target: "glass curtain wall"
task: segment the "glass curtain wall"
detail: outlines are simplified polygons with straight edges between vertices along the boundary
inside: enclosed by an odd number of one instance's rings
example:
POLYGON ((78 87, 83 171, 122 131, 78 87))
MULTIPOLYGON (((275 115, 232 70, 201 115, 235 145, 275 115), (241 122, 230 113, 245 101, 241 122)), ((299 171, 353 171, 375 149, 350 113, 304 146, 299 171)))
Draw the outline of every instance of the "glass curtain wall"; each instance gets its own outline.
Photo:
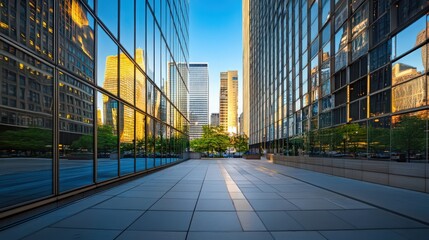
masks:
POLYGON ((268 4, 258 1, 250 1, 250 63, 253 67, 250 71, 250 95, 255 97, 250 98, 250 143, 252 151, 259 152, 264 151, 292 156, 330 157, 411 163, 428 163, 428 71, 429 3, 423 0, 412 1, 398 0, 393 1, 363 0, 356 1, 346 0, 294 0, 290 1, 273 1, 268 4), (272 18, 263 18, 259 16, 272 16, 272 18))
POLYGON ((188 66, 189 12, 188 1, 172 0, 147 1, 139 0, 112 0, 106 5, 104 1, 88 0, 26 0, 22 1, 0 1, 0 67, 1 71, 0 114, 0 209, 7 210, 105 181, 112 180, 185 159, 188 146, 187 79, 188 66))

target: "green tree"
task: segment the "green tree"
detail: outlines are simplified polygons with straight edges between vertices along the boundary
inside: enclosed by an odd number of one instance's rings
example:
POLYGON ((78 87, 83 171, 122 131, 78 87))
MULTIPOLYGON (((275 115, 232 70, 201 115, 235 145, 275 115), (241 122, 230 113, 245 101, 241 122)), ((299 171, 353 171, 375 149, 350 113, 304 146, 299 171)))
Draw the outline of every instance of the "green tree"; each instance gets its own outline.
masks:
POLYGON ((248 150, 249 148, 248 143, 248 139, 247 135, 243 134, 241 135, 235 135, 231 137, 232 145, 236 150, 238 152, 244 152, 248 150))

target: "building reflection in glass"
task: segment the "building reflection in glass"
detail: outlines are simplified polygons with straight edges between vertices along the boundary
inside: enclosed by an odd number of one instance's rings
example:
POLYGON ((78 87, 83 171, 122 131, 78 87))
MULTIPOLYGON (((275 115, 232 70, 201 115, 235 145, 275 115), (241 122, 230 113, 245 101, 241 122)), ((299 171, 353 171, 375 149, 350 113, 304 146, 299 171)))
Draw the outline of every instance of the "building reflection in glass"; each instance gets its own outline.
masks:
POLYGON ((45 197, 53 193, 52 185, 53 125, 52 117, 53 103, 53 69, 45 64, 4 42, 0 40, 0 68, 1 72, 0 111, 0 164, 2 165, 0 177, 0 207, 3 207, 30 200, 45 197), (26 194, 15 194, 20 191, 26 194))
POLYGON ((59 74, 59 116, 60 120, 59 125, 60 134, 59 143, 60 171, 60 191, 64 191, 83 186, 93 183, 93 162, 94 158, 93 143, 93 137, 94 91, 91 87, 61 72, 59 74))

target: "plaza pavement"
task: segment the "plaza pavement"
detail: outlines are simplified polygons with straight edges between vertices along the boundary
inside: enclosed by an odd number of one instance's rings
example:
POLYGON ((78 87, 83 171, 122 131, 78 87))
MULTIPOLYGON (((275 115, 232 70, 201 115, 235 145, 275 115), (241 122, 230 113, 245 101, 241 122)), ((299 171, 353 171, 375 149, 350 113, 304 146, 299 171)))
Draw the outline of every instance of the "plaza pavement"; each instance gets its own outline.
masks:
POLYGON ((249 240, 282 239, 350 239, 391 239, 429 239, 429 194, 358 181, 310 171, 273 164, 263 160, 221 159, 211 160, 190 160, 129 182, 80 200, 0 232, 0 239, 153 239, 226 240, 243 239, 249 240))

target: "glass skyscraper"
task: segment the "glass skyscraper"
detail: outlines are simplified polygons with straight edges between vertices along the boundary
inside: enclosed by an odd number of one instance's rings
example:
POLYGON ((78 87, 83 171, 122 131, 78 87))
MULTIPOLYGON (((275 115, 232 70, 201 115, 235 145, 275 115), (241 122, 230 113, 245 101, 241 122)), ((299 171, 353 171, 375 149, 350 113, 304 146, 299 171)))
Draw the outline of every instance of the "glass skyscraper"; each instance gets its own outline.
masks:
POLYGON ((188 112, 187 108, 188 78, 189 0, 113 0, 109 1, 81 0, 26 0, 20 1, 0 0, 0 67, 1 71, 0 112, 0 207, 3 216, 30 207, 57 200, 78 191, 94 188, 95 184, 106 183, 187 158, 188 136, 188 112))
POLYGON ((249 98, 242 101, 250 103, 250 148, 254 151, 265 150, 269 153, 288 156, 282 163, 349 177, 423 191, 429 191, 428 170, 428 65, 428 0, 409 1, 405 0, 312 0, 266 1, 246 0, 243 6, 245 23, 249 29, 248 40, 244 39, 245 66, 248 70, 247 82, 249 86, 249 98))
POLYGON ((201 138, 203 134, 202 126, 209 125, 209 84, 208 63, 189 63, 189 119, 190 123, 189 128, 189 135, 190 139, 201 138))

